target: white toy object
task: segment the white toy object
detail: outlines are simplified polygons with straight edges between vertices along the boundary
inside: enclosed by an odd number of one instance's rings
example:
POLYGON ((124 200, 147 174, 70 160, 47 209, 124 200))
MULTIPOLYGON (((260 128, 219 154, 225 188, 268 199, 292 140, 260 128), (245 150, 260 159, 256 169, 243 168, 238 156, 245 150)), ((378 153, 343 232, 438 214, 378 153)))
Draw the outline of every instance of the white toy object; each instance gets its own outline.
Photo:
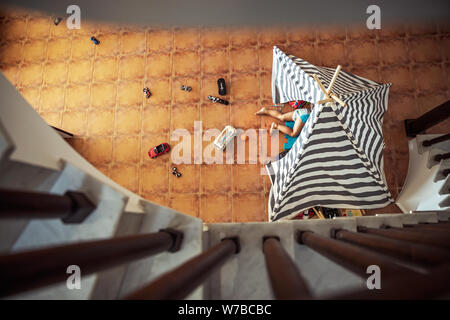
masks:
POLYGON ((236 129, 228 124, 223 130, 219 136, 214 140, 214 145, 217 149, 222 150, 224 150, 227 144, 233 139, 236 134, 236 129))

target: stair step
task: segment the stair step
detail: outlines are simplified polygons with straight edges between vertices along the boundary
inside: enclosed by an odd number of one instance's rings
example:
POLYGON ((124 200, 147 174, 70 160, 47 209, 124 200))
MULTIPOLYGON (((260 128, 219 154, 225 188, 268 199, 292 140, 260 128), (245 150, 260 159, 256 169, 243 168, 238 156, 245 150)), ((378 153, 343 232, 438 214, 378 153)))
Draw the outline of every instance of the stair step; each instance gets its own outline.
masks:
MULTIPOLYGON (((126 198, 119 192, 101 182, 72 165, 67 163, 49 192, 56 194, 63 194, 68 190, 83 191, 97 207, 82 224, 64 224, 59 220, 31 220, 27 225, 13 246, 11 251, 13 252, 50 246, 67 244, 85 240, 103 239, 113 237, 116 232, 117 226, 123 210, 126 198)), ((81 278, 81 290, 67 290, 65 283, 54 285, 9 297, 13 299, 89 299, 98 275, 94 274, 81 278)))
POLYGON ((446 179, 444 183, 439 191, 439 194, 442 195, 450 194, 450 174, 446 179))
POLYGON ((427 166, 429 169, 436 165, 443 163, 447 164, 446 165, 450 164, 450 159, 443 160, 439 161, 436 161, 435 158, 437 155, 441 155, 449 152, 442 149, 435 147, 437 148, 432 148, 429 153, 428 161, 427 166))
POLYGON ((289 255, 294 259, 294 239, 292 223, 288 222, 279 222, 277 223, 229 223, 207 224, 208 230, 208 247, 212 247, 226 237, 239 236, 241 247, 240 253, 231 257, 210 279, 209 284, 209 294, 208 299, 260 299, 264 300, 273 298, 263 252, 263 236, 267 236, 271 235, 279 237, 282 245, 289 255))
POLYGON ((438 137, 445 135, 443 134, 427 134, 423 135, 418 135, 416 136, 418 148, 419 153, 421 154, 434 148, 442 149, 445 152, 443 153, 450 152, 450 140, 448 140, 434 144, 430 146, 423 146, 423 142, 427 140, 431 140, 438 137))
POLYGON ((434 178, 434 182, 437 182, 446 178, 448 177, 444 175, 444 171, 450 169, 450 161, 442 161, 440 164, 439 168, 434 178))
POLYGON ((332 228, 338 228, 355 231, 356 227, 355 219, 351 218, 327 220, 286 221, 274 223, 239 223, 207 224, 208 230, 208 247, 213 246, 225 237, 238 235, 241 242, 241 252, 226 262, 224 266, 210 278, 208 299, 260 299, 265 300, 273 298, 269 276, 267 272, 262 240, 264 236, 274 235, 279 237, 283 247, 294 260, 302 276, 307 283, 313 295, 320 296, 327 292, 338 292, 342 290, 358 287, 366 283, 357 276, 328 259, 324 257, 305 246, 297 243, 294 236, 297 230, 311 231, 329 238, 332 228))
MULTIPOLYGON (((127 265, 125 264, 104 271, 97 274, 96 282, 89 299, 96 300, 109 300, 118 299, 123 279, 127 270, 127 265)), ((140 232, 145 215, 144 214, 124 212, 121 217, 115 234, 115 237, 127 236, 137 234, 140 232)))
MULTIPOLYGON (((295 254, 295 261, 313 294, 315 297, 319 297, 341 293, 350 290, 366 288, 366 280, 355 274, 331 260, 323 256, 311 249, 295 242, 294 244, 295 254)), ((341 229, 351 231, 357 231, 357 221, 356 217, 341 217, 341 218, 318 220, 292 221, 292 225, 294 233, 298 230, 312 231, 324 237, 331 237, 331 229, 341 229)))
POLYGON ((9 159, 10 154, 11 154, 14 149, 14 147, 13 143, 6 130, 0 120, 0 166, 4 159, 9 159))
POLYGON ((437 184, 433 185, 431 190, 429 190, 430 192, 427 197, 426 197, 421 201, 416 209, 416 211, 420 211, 439 210, 444 210, 439 205, 439 203, 446 197, 443 195, 439 195, 439 191, 441 187, 442 181, 439 183, 435 183, 437 184))
MULTIPOLYGON (((142 221, 138 233, 147 233, 156 232, 161 229, 172 228, 184 232, 181 250, 173 253, 167 252, 163 252, 157 255, 127 264, 127 269, 123 277, 119 295, 121 297, 127 296, 134 291, 149 283, 158 277, 167 272, 172 270, 203 251, 203 225, 202 220, 153 203, 145 200, 141 200, 141 204, 144 210, 142 221)), ((204 294, 203 287, 201 286, 188 296, 186 299, 204 299, 204 294)))
MULTIPOLYGON (((4 158, 0 165, 0 188, 21 190, 26 191, 49 192, 59 177, 61 173, 57 171, 9 160, 4 158)), ((25 219, 4 219, 0 224, 0 252, 8 252, 23 232, 29 221, 25 219)))
POLYGON ((358 227, 359 226, 370 228, 379 228, 383 226, 398 227, 403 227, 403 222, 402 218, 403 214, 378 214, 374 216, 367 216, 355 217, 356 222, 358 227))
POLYGON ((443 181, 435 181, 438 171, 446 165, 448 161, 444 161, 438 166, 428 167, 429 157, 430 153, 437 150, 433 149, 422 154, 418 153, 418 146, 416 138, 409 141, 409 158, 408 173, 401 192, 397 198, 396 203, 401 210, 405 213, 412 211, 417 211, 440 210, 438 204, 441 200, 438 192, 442 185, 443 181))
POLYGON ((450 196, 445 197, 440 203, 439 201, 439 205, 441 208, 445 208, 450 207, 450 196))
POLYGON ((422 210, 424 211, 416 212, 413 214, 406 214, 400 215, 401 220, 403 225, 404 224, 409 224, 428 223, 437 223, 438 221, 438 216, 436 212, 437 211, 428 211, 422 210))
POLYGON ((441 221, 450 221, 450 211, 440 211, 442 212, 437 212, 438 220, 441 221))

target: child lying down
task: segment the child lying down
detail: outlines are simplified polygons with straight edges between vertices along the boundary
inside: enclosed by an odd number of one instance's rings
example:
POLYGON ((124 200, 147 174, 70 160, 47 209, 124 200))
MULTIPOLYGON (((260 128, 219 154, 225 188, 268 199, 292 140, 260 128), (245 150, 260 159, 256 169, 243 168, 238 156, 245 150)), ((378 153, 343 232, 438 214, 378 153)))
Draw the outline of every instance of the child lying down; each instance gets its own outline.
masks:
POLYGON ((300 133, 304 125, 308 119, 312 108, 313 108, 315 104, 307 103, 301 108, 297 109, 293 111, 285 113, 284 114, 276 110, 268 109, 264 107, 257 112, 256 111, 256 115, 265 115, 270 116, 283 122, 290 121, 295 121, 294 125, 292 129, 282 124, 279 124, 275 122, 272 122, 270 130, 270 134, 272 134, 274 129, 277 129, 283 133, 287 134, 292 137, 297 137, 300 133))

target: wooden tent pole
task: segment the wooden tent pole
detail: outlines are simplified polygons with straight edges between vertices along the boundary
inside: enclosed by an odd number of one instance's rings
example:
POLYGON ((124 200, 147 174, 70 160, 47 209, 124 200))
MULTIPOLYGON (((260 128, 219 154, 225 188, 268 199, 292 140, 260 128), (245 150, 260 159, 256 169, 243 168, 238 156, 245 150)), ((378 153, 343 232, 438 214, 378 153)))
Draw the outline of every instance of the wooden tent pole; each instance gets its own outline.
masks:
POLYGON ((332 87, 333 87, 336 80, 342 67, 340 66, 342 65, 338 65, 333 76, 329 86, 327 90, 327 94, 330 95, 331 93, 332 87))
POLYGON ((332 94, 331 97, 333 99, 337 102, 342 106, 344 106, 342 107, 346 106, 346 103, 341 100, 341 99, 336 96, 337 95, 332 94))
POLYGON ((327 92, 325 88, 315 73, 313 76, 313 77, 326 97, 328 99, 330 98, 328 93, 327 92))
POLYGON ((341 65, 338 65, 333 76, 329 86, 326 90, 322 83, 319 79, 315 73, 313 76, 314 80, 316 81, 319 87, 325 96, 325 99, 319 101, 318 104, 324 104, 329 102, 333 102, 333 100, 337 102, 342 106, 345 107, 346 103, 344 102, 338 97, 332 93, 331 92, 333 86, 338 76, 341 69, 341 65))

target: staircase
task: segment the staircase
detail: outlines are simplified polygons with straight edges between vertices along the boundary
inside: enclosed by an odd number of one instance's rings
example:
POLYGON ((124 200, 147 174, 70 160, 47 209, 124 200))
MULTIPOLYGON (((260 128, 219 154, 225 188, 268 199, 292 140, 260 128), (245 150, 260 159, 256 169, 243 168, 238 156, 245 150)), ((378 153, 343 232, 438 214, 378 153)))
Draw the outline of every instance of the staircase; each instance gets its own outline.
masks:
MULTIPOLYGON (((9 81, 0 73, 0 96, 2 96, 2 105, 0 112, 0 188, 24 191, 35 191, 61 195, 68 190, 82 191, 97 207, 82 224, 65 224, 56 219, 32 219, 0 219, 0 253, 12 253, 39 248, 90 240, 112 238, 127 235, 148 233, 166 228, 175 228, 184 232, 184 250, 174 254, 162 253, 155 259, 144 259, 135 264, 119 267, 83 278, 81 290, 67 290, 65 283, 9 297, 16 299, 108 299, 117 298, 122 284, 120 279, 124 278, 123 292, 135 290, 139 285, 153 279, 166 270, 177 266, 187 259, 202 251, 202 224, 201 220, 149 202, 112 181, 95 168, 70 147, 32 108, 9 81)), ((201 289, 190 297, 201 298, 201 289)))
POLYGON ((448 169, 450 169, 450 159, 439 159, 439 155, 444 155, 450 153, 450 141, 448 135, 438 135, 424 134, 422 135, 417 135, 416 138, 409 141, 409 162, 408 173, 402 190, 396 202, 399 208, 405 213, 413 211, 445 210, 449 208, 450 204, 450 193, 449 182, 450 178, 448 169), (440 141, 430 145, 426 142, 434 140, 440 141))
MULTIPOLYGON (((449 235, 441 230, 449 230, 450 211, 444 212, 441 208, 426 212, 318 220, 301 220, 272 223, 231 223, 205 224, 201 220, 152 203, 125 189, 103 175, 72 149, 57 133, 42 120, 8 81, 0 73, 0 95, 2 99, 0 110, 0 296, 6 299, 120 299, 130 297, 148 298, 223 299, 265 299, 333 297, 356 291, 366 293, 367 264, 379 264, 384 272, 398 272, 399 280, 404 281, 403 276, 411 276, 417 283, 418 291, 411 290, 404 294, 421 296, 420 283, 441 274, 440 266, 448 266, 449 235), (76 223, 66 223, 56 216, 69 214, 55 210, 54 217, 38 210, 51 198, 64 203, 68 202, 67 191, 75 191, 89 199, 94 206, 87 218, 76 223), (82 265, 81 290, 69 290, 66 286, 65 261, 76 266, 80 260, 66 260, 69 255, 91 258, 82 265), (8 202, 5 195, 12 193, 24 194, 23 202, 9 206, 1 205, 8 202), (36 285, 24 283, 20 289, 12 280, 15 276, 19 280, 25 277, 38 281, 36 285), (37 193, 42 201, 28 205, 29 197, 37 193), (35 217, 19 209, 24 207, 35 213, 35 217), (51 268, 59 264, 65 268, 57 269, 57 276, 51 268), (91 252, 111 255, 101 259, 91 252)), ((448 190, 448 177, 444 179, 440 174, 449 166, 444 160, 427 168, 435 173, 431 182, 445 203, 448 190)), ((447 292, 449 279, 447 274, 428 295, 441 297, 447 292)), ((416 151, 423 159, 436 150, 436 146, 428 150, 416 151)), ((414 211, 424 207, 426 201, 418 201, 414 211)), ((409 146, 419 149, 417 141, 409 146)), ((400 287, 395 281, 391 288, 400 287)))

